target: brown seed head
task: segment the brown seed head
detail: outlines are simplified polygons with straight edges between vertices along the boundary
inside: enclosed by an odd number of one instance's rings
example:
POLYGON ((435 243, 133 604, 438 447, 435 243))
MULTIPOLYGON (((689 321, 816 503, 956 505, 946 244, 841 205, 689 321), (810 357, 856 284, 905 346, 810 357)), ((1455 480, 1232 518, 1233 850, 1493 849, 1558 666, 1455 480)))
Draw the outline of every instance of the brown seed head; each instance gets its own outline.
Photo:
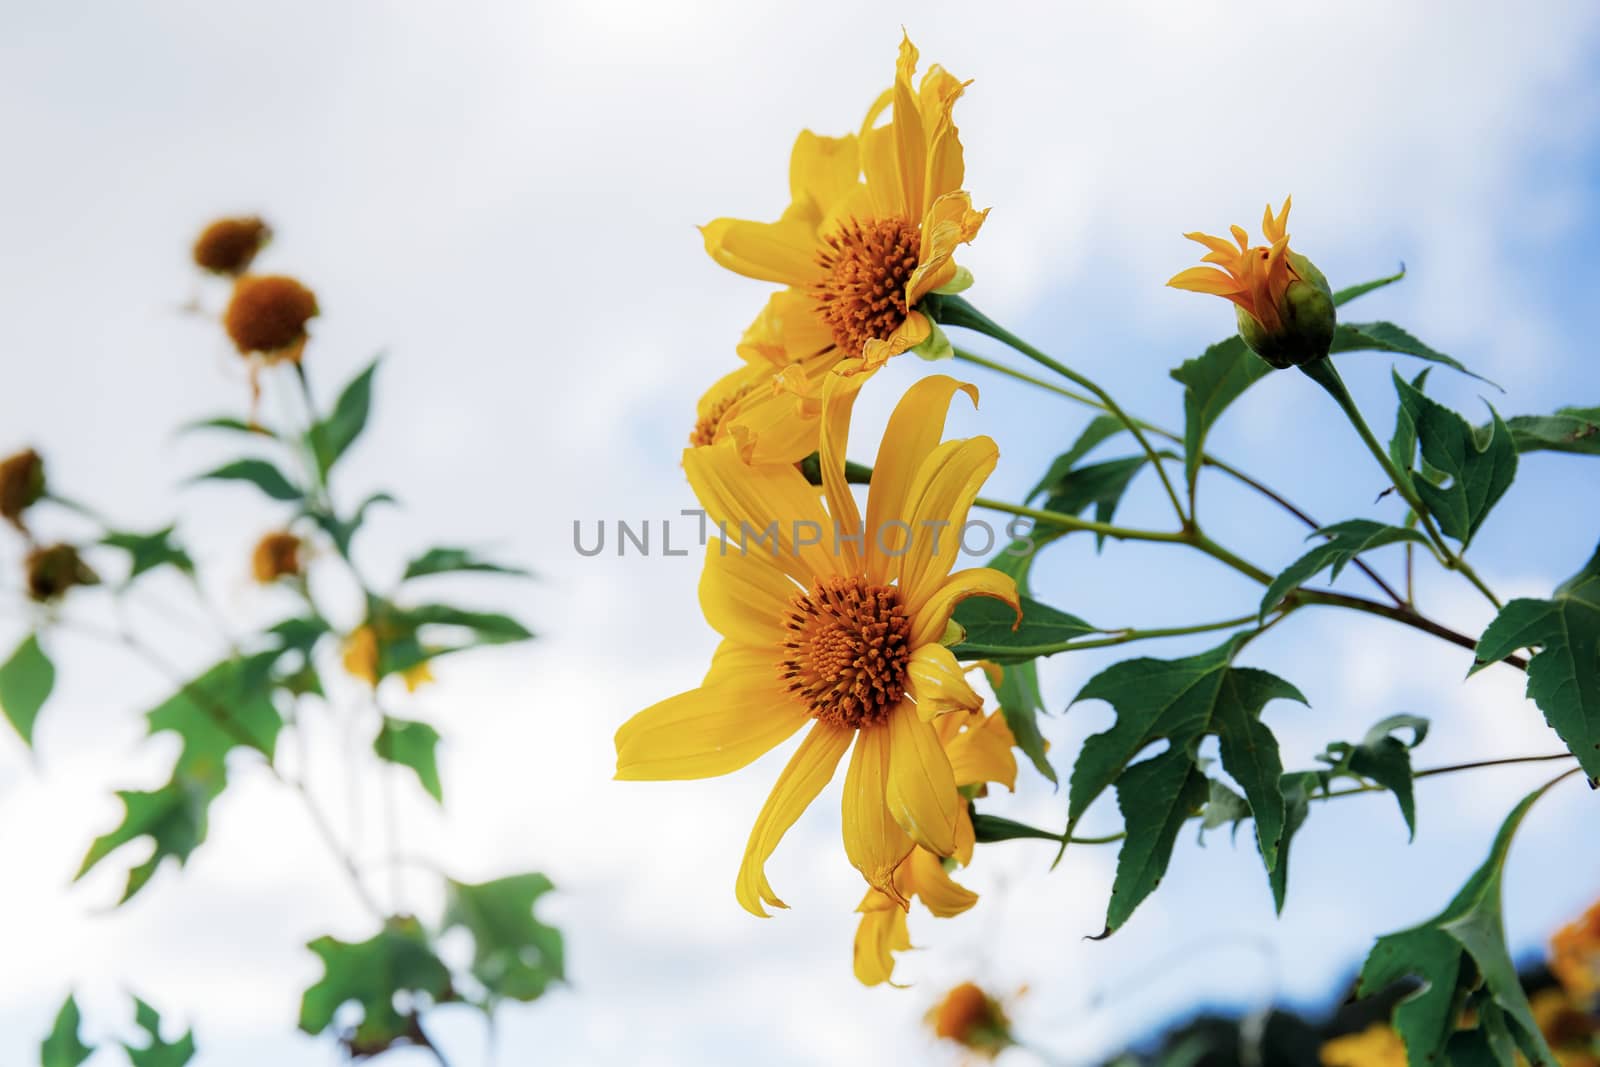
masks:
POLYGON ((302 543, 298 537, 286 531, 268 533, 257 544, 252 557, 252 569, 256 581, 261 584, 269 584, 283 577, 296 577, 302 573, 302 562, 300 556, 302 543))
POLYGON ((220 219, 205 227, 193 246, 193 260, 200 268, 214 274, 236 276, 244 273, 272 236, 270 228, 258 217, 241 217, 220 219))
POLYGON ((24 529, 22 514, 41 498, 45 490, 45 477, 42 459, 32 448, 0 460, 0 516, 20 530, 24 529))
POLYGON ((279 275, 246 275, 239 278, 224 316, 224 327, 241 354, 259 353, 297 359, 307 338, 306 325, 318 312, 317 300, 313 292, 291 277, 279 275))
POLYGON ((812 591, 794 594, 789 615, 784 620, 786 635, 778 668, 780 678, 816 719, 851 730, 884 722, 903 699, 907 686, 911 621, 894 586, 870 586, 860 577, 822 579, 812 591))
POLYGON ((67 544, 55 544, 34 549, 25 560, 27 591, 30 598, 41 603, 58 600, 73 587, 98 584, 99 578, 82 560, 76 548, 67 544))
POLYGON ((967 981, 951 989, 930 1014, 929 1020, 933 1026, 936 1036, 956 1042, 972 1050, 992 1056, 1014 1043, 1010 1037, 1009 1022, 999 1003, 988 995, 976 984, 967 981))

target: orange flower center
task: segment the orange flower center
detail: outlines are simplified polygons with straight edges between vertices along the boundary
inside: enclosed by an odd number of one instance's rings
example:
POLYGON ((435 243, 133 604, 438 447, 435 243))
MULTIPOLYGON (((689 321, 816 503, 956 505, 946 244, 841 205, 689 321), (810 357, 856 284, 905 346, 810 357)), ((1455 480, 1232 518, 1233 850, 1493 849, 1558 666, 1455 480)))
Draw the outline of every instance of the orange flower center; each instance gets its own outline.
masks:
POLYGON ((919 260, 920 235, 918 227, 903 217, 862 222, 852 219, 827 239, 818 259, 826 274, 812 289, 822 318, 832 333, 836 347, 848 357, 860 357, 868 340, 887 340, 909 315, 904 292, 919 260))
POLYGON ((993 1025, 993 1021, 989 998, 979 987, 972 983, 964 983, 953 988, 939 1005, 935 1012, 934 1027, 936 1036, 965 1044, 971 1040, 975 1030, 993 1025))
POLYGON ((722 427, 724 421, 737 403, 752 393, 756 387, 752 384, 747 384, 714 401, 705 414, 699 417, 689 437, 690 446, 697 447, 713 444, 722 427))
POLYGON ((793 693, 807 705, 815 718, 833 725, 853 729, 882 723, 905 696, 911 622, 895 586, 870 586, 861 577, 823 579, 810 593, 795 593, 785 625, 787 633, 778 672, 793 693))

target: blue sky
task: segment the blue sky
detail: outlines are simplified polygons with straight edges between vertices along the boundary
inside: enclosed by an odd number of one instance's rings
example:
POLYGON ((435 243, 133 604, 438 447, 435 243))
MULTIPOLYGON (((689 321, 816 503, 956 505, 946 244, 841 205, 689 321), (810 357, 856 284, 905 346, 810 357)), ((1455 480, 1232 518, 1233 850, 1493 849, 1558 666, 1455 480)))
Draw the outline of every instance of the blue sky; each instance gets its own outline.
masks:
MULTIPOLYGON (((1480 859, 1496 824, 1542 770, 1424 783, 1414 845, 1387 797, 1318 809, 1297 844, 1287 911, 1276 920, 1253 848, 1181 841, 1169 879, 1122 933, 1097 944, 1114 855, 1075 848, 1052 874, 1047 845, 984 848, 969 878, 984 902, 950 923, 914 916, 909 990, 860 990, 847 971, 858 884, 840 849, 834 791, 793 831, 770 868, 792 911, 762 924, 740 912, 730 891, 745 835, 785 753, 713 783, 613 784, 610 733, 632 711, 697 682, 714 641, 695 610, 696 560, 576 557, 572 520, 662 518, 692 503, 676 462, 697 395, 734 361, 732 345, 766 291, 706 261, 693 226, 717 215, 769 216, 783 207, 787 151, 798 128, 845 132, 889 76, 902 22, 926 57, 976 81, 959 110, 974 198, 995 209, 969 256, 977 305, 1109 387, 1133 411, 1176 426, 1182 399, 1166 372, 1229 329, 1222 303, 1161 287, 1195 255, 1181 232, 1256 223, 1264 200, 1295 194, 1294 240, 1339 286, 1408 266, 1408 280, 1351 306, 1353 319, 1390 318, 1508 389, 1435 372, 1432 393, 1465 412, 1489 398, 1505 415, 1600 402, 1590 295, 1600 223, 1600 17, 1589 4, 1231 5, 1225 15, 1151 4, 1043 12, 1024 6, 505 5, 173 3, 133 9, 72 3, 0 9, 0 123, 12 148, 0 176, 0 451, 36 441, 66 485, 137 526, 169 517, 172 486, 218 453, 169 435, 177 422, 243 405, 244 379, 212 328, 174 311, 196 291, 183 257, 194 229, 218 212, 262 211, 280 231, 265 266, 303 274, 323 300, 309 366, 325 392, 385 348, 378 413, 344 491, 391 485, 408 506, 375 527, 364 549, 375 572, 440 539, 490 545, 542 575, 511 599, 545 636, 534 646, 449 663, 410 710, 441 725, 449 815, 408 808, 408 833, 467 879, 542 868, 562 889, 550 910, 570 936, 572 988, 501 1017, 497 1063, 850 1063, 933 1057, 918 1020, 939 989, 970 976, 1031 991, 1015 1009, 1020 1027, 1066 1062, 1089 1061, 1198 1004, 1323 1003, 1352 973, 1373 936, 1430 915, 1480 859)), ((85 842, 116 816, 110 790, 154 781, 171 753, 139 742, 138 711, 162 695, 160 679, 63 640, 61 689, 40 727, 38 761, 1 745, 0 1062, 25 1062, 65 990, 77 986, 97 1034, 119 1027, 130 987, 199 1029, 202 1065, 333 1064, 332 1049, 291 1035, 298 994, 318 971, 302 944, 316 935, 365 936, 362 914, 274 786, 241 774, 196 859, 114 914, 114 872, 65 889, 85 842)), ((1435 719, 1418 763, 1551 751, 1555 743, 1513 678, 1488 672, 1463 685, 1465 657, 1384 622, 1307 611, 1251 647, 1249 661, 1295 681, 1313 706, 1270 709, 1290 766, 1400 710, 1435 719)), ((1351 433, 1307 380, 1280 373, 1242 399, 1213 437, 1214 451, 1257 472, 1323 520, 1395 515, 1351 433)), ((1102 625, 1156 625, 1245 612, 1254 591, 1207 562, 1148 548, 1068 541, 1040 561, 1039 596, 1102 625)), ((1535 455, 1474 546, 1478 568, 1504 593, 1540 595, 1587 559, 1600 528, 1593 461, 1535 455)), ((1573 785, 1538 808, 1512 858, 1507 923, 1521 952, 1600 893, 1600 859, 1582 849, 1595 798, 1573 785)), ((991 495, 1021 493, 1084 423, 1082 412, 974 370, 983 410, 953 418, 953 433, 989 432, 1003 449, 991 495)), ((224 493, 189 493, 184 524, 230 614, 266 620, 285 607, 244 580, 244 553, 275 516, 224 493)), ((1269 568, 1297 555, 1302 531, 1221 484, 1208 484, 1202 512, 1226 541, 1269 568)), ((1385 435, 1394 411, 1388 357, 1361 353, 1342 364, 1358 398, 1385 435)), ((907 358, 873 380, 853 440, 871 443, 900 390, 927 367, 907 358)), ((1421 586, 1432 612, 1470 631, 1488 618, 1469 588, 1431 575, 1421 586)), ((1060 764, 1110 718, 1104 705, 1081 705, 1046 725, 1060 764)), ((1056 826, 1065 801, 1027 774, 994 809, 1056 826)), ((1057 713, 1111 654, 1084 653, 1045 667, 1046 693, 1057 713)), ((438 1026, 457 1066, 489 1063, 480 1026, 464 1016, 438 1026)), ((1162 499, 1141 482, 1121 517, 1160 525, 1162 499)), ((433 906, 421 879, 402 888, 411 907, 433 906)), ((1201 647, 1176 640, 1146 650, 1167 657, 1201 647)))

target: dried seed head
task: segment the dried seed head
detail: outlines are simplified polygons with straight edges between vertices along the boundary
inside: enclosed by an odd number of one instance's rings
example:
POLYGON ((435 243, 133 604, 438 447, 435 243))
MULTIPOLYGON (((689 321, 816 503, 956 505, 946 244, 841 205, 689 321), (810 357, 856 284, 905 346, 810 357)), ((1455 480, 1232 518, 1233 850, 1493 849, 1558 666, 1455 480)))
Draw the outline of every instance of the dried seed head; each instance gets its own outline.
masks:
POLYGON ((272 236, 271 229, 258 217, 240 217, 218 219, 205 228, 195 242, 192 253, 195 265, 208 272, 221 275, 236 276, 244 273, 272 236))
POLYGON ((30 599, 42 603, 58 600, 74 587, 98 584, 99 578, 82 560, 76 548, 67 544, 55 544, 37 548, 30 552, 25 562, 27 590, 30 599))
POLYGON ((24 530, 23 513, 43 496, 46 485, 42 459, 32 448, 0 460, 0 516, 20 530, 24 530))
POLYGON ((318 314, 317 300, 313 292, 291 277, 279 275, 246 275, 239 278, 224 316, 224 327, 241 354, 258 353, 280 358, 298 359, 307 339, 306 324, 318 314))
POLYGON ((257 544, 252 557, 252 569, 256 582, 265 585, 285 577, 299 577, 302 573, 301 547, 302 543, 298 537, 286 531, 268 533, 257 544))

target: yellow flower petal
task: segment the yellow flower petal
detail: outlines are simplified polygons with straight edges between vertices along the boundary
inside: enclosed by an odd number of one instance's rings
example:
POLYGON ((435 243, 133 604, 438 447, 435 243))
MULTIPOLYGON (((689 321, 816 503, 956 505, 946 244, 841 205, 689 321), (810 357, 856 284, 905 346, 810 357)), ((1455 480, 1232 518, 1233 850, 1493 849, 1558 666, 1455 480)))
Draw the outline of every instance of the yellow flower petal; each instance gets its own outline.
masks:
POLYGON ((975 845, 975 832, 971 821, 969 804, 962 804, 958 813, 957 824, 955 835, 955 850, 951 857, 960 865, 964 867, 972 862, 975 845))
POLYGON ((873 214, 879 218, 909 217, 903 187, 900 183, 895 132, 892 125, 865 130, 861 136, 860 145, 863 170, 873 214))
POLYGON ((855 975, 862 984, 869 986, 892 982, 895 963, 893 952, 908 950, 911 946, 905 912, 882 895, 874 892, 869 897, 875 896, 884 902, 884 907, 868 907, 864 902, 853 948, 853 967, 855 975))
POLYGON ((716 262, 728 269, 751 278, 786 285, 807 286, 821 275, 817 260, 817 243, 814 223, 801 218, 790 218, 770 223, 719 217, 701 228, 705 248, 716 262))
POLYGON ((892 123, 895 139, 897 169, 905 213, 913 219, 920 218, 925 208, 923 197, 925 184, 927 143, 922 124, 922 117, 912 82, 919 53, 904 33, 896 66, 892 123))
POLYGON ((944 580, 913 613, 911 645, 915 647, 938 641, 944 634, 956 606, 963 600, 973 596, 986 596, 1006 601, 1017 613, 1017 623, 1021 621, 1021 609, 1014 578, 992 567, 968 568, 954 573, 944 580))
POLYGON ((1231 298, 1242 292, 1242 287, 1236 279, 1223 271, 1208 267, 1192 267, 1180 272, 1166 283, 1169 287, 1231 298))
POLYGON ((913 707, 906 701, 891 714, 889 721, 889 766, 886 799, 890 813, 915 843, 940 856, 948 856, 954 852, 957 814, 963 803, 956 787, 951 766, 932 726, 922 721, 913 707))
POLYGON ((791 198, 797 202, 808 202, 816 207, 819 218, 825 217, 844 200, 859 182, 859 152, 857 138, 852 135, 839 138, 820 136, 806 129, 799 134, 791 154, 790 167, 791 198))
POLYGON ((844 785, 842 823, 847 856, 869 884, 905 907, 906 899, 895 886, 894 872, 913 848, 913 843, 885 806, 889 768, 889 730, 885 725, 860 729, 844 785))
POLYGON ((939 644, 926 644, 916 648, 908 663, 909 690, 916 704, 919 717, 926 722, 952 711, 977 711, 982 709, 982 699, 967 682, 961 667, 950 650, 939 644))
POLYGON ((973 241, 989 212, 973 210, 969 194, 959 191, 942 196, 934 203, 923 222, 919 253, 919 264, 907 283, 906 299, 909 307, 915 307, 927 293, 945 286, 954 279, 957 269, 953 256, 958 246, 973 241))
POLYGON ((881 550, 885 542, 894 547, 889 520, 903 520, 907 494, 917 470, 942 437, 948 408, 957 390, 966 394, 976 407, 979 395, 975 387, 944 375, 931 375, 911 385, 891 415, 878 450, 867 501, 867 561, 869 581, 884 585, 890 578, 895 558, 881 550))
POLYGON ((898 560, 899 582, 907 609, 914 616, 947 579, 960 551, 961 534, 974 498, 999 459, 998 446, 986 435, 942 443, 927 456, 912 482, 901 518, 910 525, 913 533, 908 550, 898 560))
POLYGON ((995 712, 984 718, 979 718, 945 743, 945 748, 958 787, 983 783, 1000 783, 1014 792, 1017 766, 1013 750, 1015 740, 1001 713, 995 712))
POLYGON ((841 574, 839 557, 832 552, 832 525, 812 488, 796 468, 786 465, 754 467, 746 466, 735 447, 687 449, 682 460, 689 482, 706 513, 732 543, 730 551, 762 552, 786 573, 808 589, 816 577, 841 574))
POLYGON ((792 597, 800 590, 770 559, 758 553, 742 553, 718 539, 710 539, 699 589, 700 604, 706 619, 718 633, 730 639, 772 651, 781 641, 784 633, 783 620, 790 610, 792 597))
POLYGON ((914 886, 916 895, 929 910, 938 918, 951 918, 968 910, 977 903, 979 896, 951 879, 940 858, 921 848, 914 851, 907 861, 908 870, 904 876, 909 885, 914 886))
POLYGON ((931 321, 921 312, 913 309, 887 339, 871 338, 864 343, 862 357, 852 365, 848 362, 838 367, 841 373, 865 374, 869 375, 879 369, 889 358, 910 350, 931 337, 933 327, 931 321))
POLYGON ((807 709, 779 688, 775 669, 771 682, 761 686, 742 684, 712 684, 671 697, 634 715, 615 733, 618 780, 676 780, 715 777, 740 769, 783 742, 811 718, 807 709))
POLYGON ((853 737, 852 731, 817 722, 808 733, 778 779, 752 829, 736 884, 736 897, 745 909, 760 917, 768 917, 763 903, 776 907, 786 907, 773 891, 765 875, 764 866, 783 836, 831 779, 838 764, 853 737))
POLYGON ((861 532, 862 524, 856 501, 846 478, 845 468, 847 455, 849 426, 854 402, 864 379, 830 374, 824 383, 822 429, 819 442, 819 463, 829 514, 842 535, 839 547, 843 566, 850 573, 860 573, 862 565, 853 537, 861 532))

